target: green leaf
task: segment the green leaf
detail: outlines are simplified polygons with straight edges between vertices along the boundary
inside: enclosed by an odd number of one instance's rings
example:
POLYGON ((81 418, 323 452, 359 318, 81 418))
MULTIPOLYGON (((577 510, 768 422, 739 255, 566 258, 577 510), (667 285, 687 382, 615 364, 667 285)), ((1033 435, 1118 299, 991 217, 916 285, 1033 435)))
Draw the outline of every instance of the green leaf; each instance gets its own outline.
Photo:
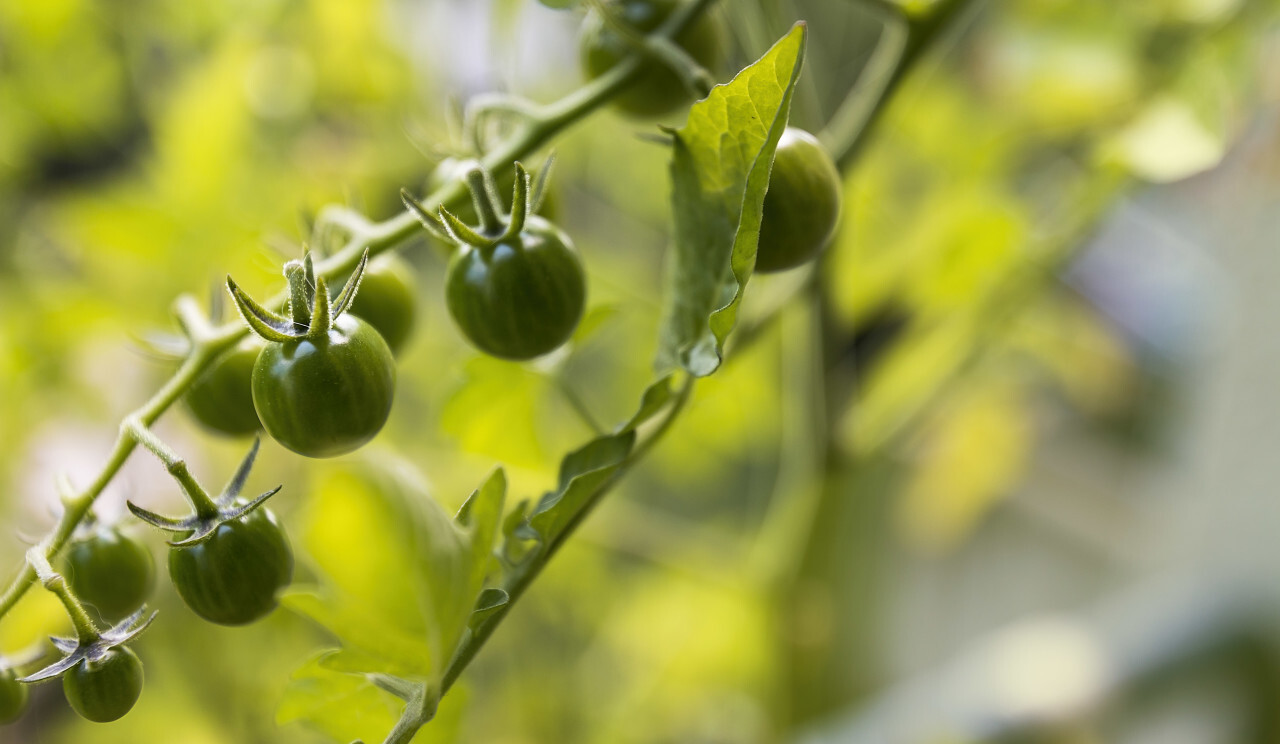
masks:
POLYGON ((470 496, 460 509, 455 521, 468 532, 470 547, 470 573, 468 577, 468 591, 473 599, 478 596, 483 600, 482 588, 489 568, 494 548, 503 519, 503 509, 507 485, 504 471, 500 468, 495 470, 481 487, 470 496))
POLYGON ((536 468, 544 466, 547 458, 538 441, 538 409, 541 399, 549 389, 547 378, 523 366, 485 356, 478 356, 467 362, 464 381, 447 401, 441 415, 441 425, 444 431, 456 439, 464 450, 495 459, 510 466, 536 468))
POLYGON ((473 629, 509 603, 510 598, 506 590, 495 588, 484 589, 478 601, 469 622, 469 627, 473 629))
POLYGON ((432 654, 424 640, 425 630, 417 624, 407 628, 376 606, 362 606, 361 601, 351 594, 332 590, 298 588, 289 590, 280 598, 284 607, 313 621, 327 630, 342 642, 351 655, 346 660, 360 659, 360 665, 344 671, 378 672, 401 675, 422 674, 432 666, 432 654))
POLYGON ((521 532, 519 536, 539 539, 545 547, 554 544, 567 527, 573 523, 598 492, 625 462, 634 445, 636 433, 632 430, 618 434, 599 437, 567 455, 561 463, 558 490, 545 494, 528 519, 528 527, 535 533, 521 532))
POLYGON ((666 375, 647 387, 642 396, 641 403, 636 413, 626 422, 618 428, 617 432, 625 432, 633 430, 646 422, 659 412, 671 400, 673 392, 671 385, 672 381, 672 375, 666 375))
POLYGON ((495 471, 465 504, 456 521, 450 518, 404 464, 331 470, 321 480, 302 525, 301 540, 324 582, 318 590, 294 590, 283 597, 285 605, 325 626, 360 660, 360 671, 431 680, 439 678, 462 637, 489 568, 501 518, 506 485, 502 470, 495 471))
POLYGON ((355 740, 380 741, 399 719, 403 703, 391 695, 380 690, 364 675, 338 673, 327 668, 327 663, 333 652, 327 651, 309 661, 294 673, 275 715, 279 725, 300 722, 339 741, 348 742, 355 740))
POLYGON ((804 23, 798 24, 758 61, 742 71, 728 84, 715 86, 708 97, 692 106, 686 126, 673 132, 672 195, 676 236, 669 281, 668 304, 657 362, 659 370, 682 367, 695 376, 708 376, 719 367, 724 342, 736 322, 738 307, 754 266, 763 203, 775 148, 788 119, 793 90, 800 71, 806 40, 804 23))
POLYGON ((554 544, 627 461, 634 447, 637 428, 657 415, 673 398, 672 375, 666 375, 649 385, 643 393, 637 412, 617 428, 616 433, 598 437, 566 455, 561 462, 557 489, 544 495, 526 518, 527 505, 523 503, 504 520, 503 531, 505 537, 504 554, 509 562, 518 563, 531 555, 527 541, 536 541, 544 547, 554 544))

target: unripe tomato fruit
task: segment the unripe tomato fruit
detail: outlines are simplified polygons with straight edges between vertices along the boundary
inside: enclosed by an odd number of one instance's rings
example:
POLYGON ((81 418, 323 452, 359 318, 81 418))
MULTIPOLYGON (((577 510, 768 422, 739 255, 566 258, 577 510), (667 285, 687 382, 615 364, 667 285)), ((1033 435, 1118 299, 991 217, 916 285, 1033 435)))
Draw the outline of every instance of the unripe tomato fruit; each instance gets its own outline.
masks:
POLYGON ((151 553, 145 544, 123 533, 113 526, 97 525, 89 535, 75 539, 67 546, 62 563, 62 572, 73 590, 82 601, 96 609, 102 618, 113 622, 124 618, 142 606, 153 590, 155 582, 155 564, 151 553))
POLYGON ((30 696, 26 685, 17 681, 17 676, 11 668, 0 671, 0 725, 12 723, 21 717, 26 708, 30 696))
POLYGON ((186 405, 198 422, 212 432, 232 436, 248 436, 258 431, 261 427, 253 402, 251 384, 252 370, 263 345, 255 336, 244 340, 216 359, 210 368, 196 380, 184 397, 186 405))
POLYGON ((284 531, 272 513, 263 506, 242 517, 219 525, 207 539, 191 546, 171 547, 168 559, 170 576, 179 594, 190 609, 205 620, 222 625, 244 625, 264 616, 277 606, 276 593, 291 582, 294 562, 292 550, 284 531))
POLYGON ((82 661, 62 675, 64 695, 71 706, 80 716, 90 721, 102 723, 114 721, 122 717, 130 711, 140 696, 144 678, 142 663, 135 653, 125 645, 108 650, 103 658, 95 662, 82 661))
POLYGON ((842 187, 839 173, 832 159, 813 135, 801 129, 787 127, 779 140, 764 201, 755 271, 763 273, 776 272, 792 268, 813 259, 826 247, 835 232, 840 212, 842 187))
POLYGON ((530 214, 520 235, 502 240, 491 247, 462 246, 452 259, 446 275, 446 303, 452 318, 469 341, 481 350, 496 357, 513 360, 530 359, 550 352, 569 339, 581 318, 585 304, 585 274, 581 263, 567 236, 546 220, 530 214))
POLYGON ((328 334, 317 342, 304 337, 295 340, 268 343, 255 362, 252 378, 252 396, 257 414, 267 432, 277 441, 294 452, 311 457, 332 457, 353 451, 372 439, 381 429, 389 415, 394 397, 395 365, 391 350, 381 335, 366 321, 345 313, 334 320, 328 334))
MULTIPOLYGON (((645 59, 637 78, 613 99, 613 104, 623 112, 638 117, 655 117, 669 113, 690 101, 690 94, 678 75, 658 59, 645 59)), ((621 36, 608 26, 603 17, 593 12, 585 19, 580 39, 580 50, 584 69, 590 79, 598 78, 632 53, 632 46, 621 36)), ((710 16, 703 14, 673 40, 703 67, 717 67, 723 55, 723 44, 719 28, 710 16)), ((642 34, 650 33, 663 23, 678 5, 677 0, 625 0, 611 3, 622 20, 642 34)))
POLYGON ((414 289, 415 283, 412 269, 406 261, 393 253, 385 253, 370 260, 364 272, 358 292, 347 312, 366 321, 381 335, 394 355, 398 355, 413 330, 417 308, 417 300, 414 289))

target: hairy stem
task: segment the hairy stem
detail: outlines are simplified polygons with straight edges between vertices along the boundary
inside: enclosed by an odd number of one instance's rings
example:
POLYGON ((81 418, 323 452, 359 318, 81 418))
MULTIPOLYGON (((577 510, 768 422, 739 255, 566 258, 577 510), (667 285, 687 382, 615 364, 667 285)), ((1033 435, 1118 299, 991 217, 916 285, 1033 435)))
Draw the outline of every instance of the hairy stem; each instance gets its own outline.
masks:
POLYGON ((30 563, 45 588, 56 596, 63 604, 71 620, 79 641, 83 646, 98 640, 99 631, 82 604, 71 589, 64 577, 53 569, 39 545, 31 549, 29 557, 30 563))
POLYGON ((206 519, 216 517, 219 512, 218 506, 190 472, 185 460, 179 456, 152 431, 135 416, 126 417, 121 429, 128 433, 132 438, 151 452, 164 464, 166 469, 178 482, 198 517, 206 519))

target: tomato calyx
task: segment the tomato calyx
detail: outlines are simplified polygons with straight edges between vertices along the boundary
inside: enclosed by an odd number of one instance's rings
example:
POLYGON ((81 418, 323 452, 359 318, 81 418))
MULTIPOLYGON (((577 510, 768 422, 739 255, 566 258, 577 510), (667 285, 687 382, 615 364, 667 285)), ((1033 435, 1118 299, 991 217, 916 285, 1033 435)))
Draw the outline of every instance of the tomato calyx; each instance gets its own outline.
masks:
POLYGON ((157 613, 153 611, 148 616, 144 607, 107 630, 93 633, 87 637, 71 638, 52 636, 50 639, 57 650, 63 654, 62 658, 38 671, 19 679, 23 683, 30 684, 58 677, 82 663, 93 665, 105 660, 113 649, 124 646, 144 631, 154 619, 157 613))
POLYGON ((550 158, 539 171, 536 184, 521 162, 514 163, 515 175, 511 210, 504 214, 492 174, 477 161, 460 163, 452 167, 467 181, 479 224, 475 229, 442 205, 434 213, 404 190, 400 192, 406 208, 415 215, 423 226, 436 237, 458 246, 471 246, 488 255, 500 244, 517 242, 529 216, 537 211, 546 194, 546 188, 554 158, 550 158))
POLYGON ((137 518, 162 530, 186 535, 180 539, 167 543, 173 547, 187 547, 204 542, 222 525, 242 519, 259 507, 281 490, 282 486, 278 486, 249 501, 240 501, 239 497, 259 450, 260 441, 256 437, 249 451, 219 496, 213 500, 204 492, 193 493, 185 482, 183 486, 194 507, 195 513, 184 518, 170 518, 155 513, 127 501, 127 507, 137 518))
POLYGON ((282 343, 306 340, 323 343, 337 318, 349 308, 355 297, 369 259, 367 248, 351 276, 336 297, 331 301, 325 277, 316 275, 311 254, 307 253, 302 260, 289 261, 284 267, 290 290, 288 305, 289 318, 278 314, 257 303, 228 276, 227 288, 245 321, 255 333, 267 341, 282 343))

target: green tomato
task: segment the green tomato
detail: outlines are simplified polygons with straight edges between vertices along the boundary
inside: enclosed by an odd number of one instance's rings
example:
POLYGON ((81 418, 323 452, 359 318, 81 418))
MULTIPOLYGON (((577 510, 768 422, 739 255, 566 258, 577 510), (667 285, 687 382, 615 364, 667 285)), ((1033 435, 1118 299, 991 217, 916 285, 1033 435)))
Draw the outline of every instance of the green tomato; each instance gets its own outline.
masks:
POLYGON ((17 681, 17 677, 13 669, 6 669, 0 672, 0 725, 12 723, 21 717, 26 708, 29 698, 29 693, 26 685, 17 681))
POLYGON ((269 342, 259 356, 252 373, 252 396, 257 414, 267 432, 278 442, 294 452, 310 457, 331 457, 351 452, 371 440, 384 426, 392 407, 396 375, 393 355, 385 340, 370 324, 347 313, 338 317, 326 337, 316 342, 304 338, 283 342, 269 342))
POLYGON ((185 395, 184 401, 197 421, 212 432, 232 436, 248 436, 258 431, 261 427, 252 399, 251 380, 254 365, 263 345, 260 339, 251 337, 238 344, 219 357, 208 370, 198 378, 185 395))
POLYGON ((84 660, 63 674, 64 695, 71 706, 80 716, 90 721, 102 723, 114 721, 122 717, 131 710, 141 694, 144 678, 142 663, 135 653, 125 645, 107 650, 102 658, 96 661, 84 660))
POLYGON ((832 159, 813 135, 801 129, 788 127, 779 140, 764 202, 755 270, 761 273, 778 272, 798 266, 816 257, 830 241, 836 229, 840 212, 842 187, 839 173, 832 159))
POLYGON ((123 533, 113 526, 99 525, 88 535, 74 539, 67 547, 62 562, 62 572, 78 597, 97 610, 101 617, 109 621, 120 620, 141 607, 152 592, 155 582, 155 565, 151 552, 143 543, 123 533))
MULTIPOLYGON (((638 117, 655 117, 667 114, 688 103, 691 97, 686 87, 676 73, 659 60, 649 59, 644 61, 638 77, 613 99, 613 104, 624 113, 638 117)), ((589 79, 598 78, 632 53, 632 47, 625 38, 609 27, 604 18, 597 12, 591 12, 585 20, 580 39, 582 64, 589 79)), ((723 44, 719 27, 710 16, 704 14, 673 39, 699 64, 708 68, 717 68, 723 56, 723 44)), ((679 4, 676 0, 613 0, 611 4, 619 17, 640 33, 647 34, 661 25, 679 4)))
POLYGON ((398 355, 414 328, 417 303, 413 270, 405 260, 392 253, 385 253, 370 260, 363 275, 359 289, 348 311, 372 325, 384 339, 393 354, 398 355))
POLYGON ((190 609, 205 620, 222 625, 244 625, 263 617, 277 606, 277 592, 291 582, 294 562, 291 546, 282 528, 272 513, 263 506, 240 518, 219 525, 206 540, 193 545, 170 548, 168 562, 170 576, 179 594, 190 609))
POLYGON ((446 303, 452 317, 467 339, 480 350, 502 359, 523 360, 549 353, 569 339, 581 318, 585 303, 585 274, 581 263, 567 236, 549 222, 537 216, 529 216, 520 235, 486 248, 462 246, 450 262, 446 278, 446 303))

